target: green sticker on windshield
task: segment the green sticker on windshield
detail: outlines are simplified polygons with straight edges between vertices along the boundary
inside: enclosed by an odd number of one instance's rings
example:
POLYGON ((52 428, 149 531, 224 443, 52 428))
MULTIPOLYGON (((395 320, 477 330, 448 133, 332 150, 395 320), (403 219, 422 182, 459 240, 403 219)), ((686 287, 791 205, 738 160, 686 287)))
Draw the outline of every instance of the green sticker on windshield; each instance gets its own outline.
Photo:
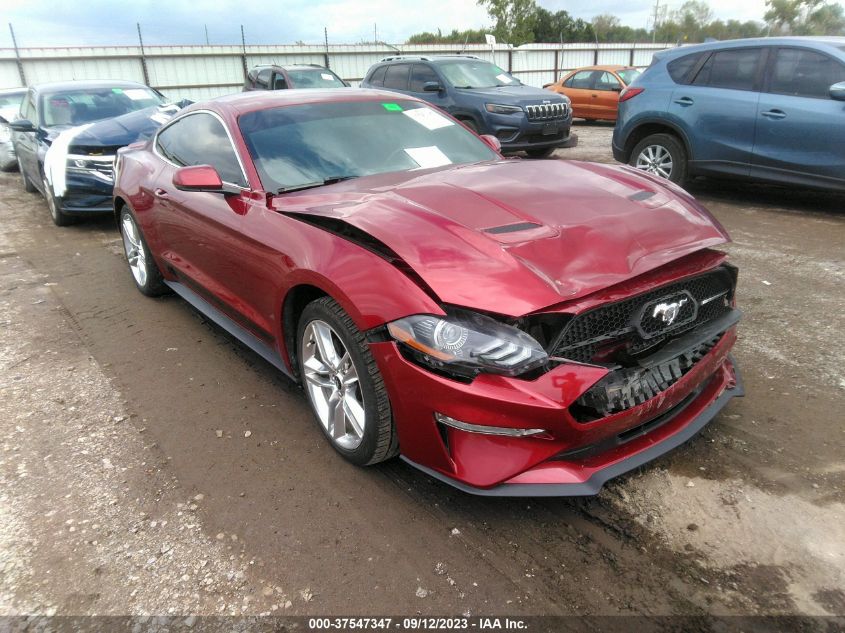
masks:
POLYGON ((403 109, 399 104, 393 103, 382 103, 382 105, 386 110, 391 111, 403 111, 403 109))
POLYGON ((123 94, 123 89, 119 88, 112 88, 111 91, 116 94, 123 94))

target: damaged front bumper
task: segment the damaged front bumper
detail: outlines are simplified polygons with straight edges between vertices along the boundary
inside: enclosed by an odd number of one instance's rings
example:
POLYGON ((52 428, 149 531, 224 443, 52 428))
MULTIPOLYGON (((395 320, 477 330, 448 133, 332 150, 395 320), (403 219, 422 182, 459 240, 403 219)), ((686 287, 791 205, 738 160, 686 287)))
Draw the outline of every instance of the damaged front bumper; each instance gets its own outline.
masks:
POLYGON ((607 480, 636 468, 678 447, 699 432, 733 398, 744 394, 730 351, 737 337, 733 325, 689 369, 651 397, 629 403, 629 407, 597 419, 576 418, 580 399, 612 374, 607 368, 576 363, 563 363, 533 380, 481 374, 469 385, 435 375, 405 359, 394 343, 378 343, 371 346, 387 383, 404 460, 432 476, 469 493, 488 496, 579 496, 596 494, 607 480), (437 420, 443 416, 477 425, 516 429, 542 429, 546 433, 527 436, 487 434, 440 424, 437 420))

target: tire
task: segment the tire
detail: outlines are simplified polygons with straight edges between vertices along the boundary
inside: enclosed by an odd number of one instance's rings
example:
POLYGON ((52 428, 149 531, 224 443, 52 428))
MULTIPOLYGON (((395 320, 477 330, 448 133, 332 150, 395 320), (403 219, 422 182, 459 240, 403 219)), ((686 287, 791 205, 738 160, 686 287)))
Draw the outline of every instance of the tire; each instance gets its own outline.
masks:
POLYGON ((466 118, 459 120, 473 132, 476 134, 480 134, 479 129, 477 125, 474 120, 466 118))
POLYGON ((537 149, 532 149, 526 150, 526 154, 531 158, 539 159, 548 157, 552 155, 556 148, 551 148, 537 149))
POLYGON ((42 181, 44 192, 44 196, 47 202, 52 221, 57 226, 62 227, 70 225, 74 223, 74 218, 65 213, 61 209, 61 205, 54 195, 52 188, 45 177, 42 181))
POLYGON ((33 183, 30 180, 27 175, 19 158, 17 159, 19 171, 21 175, 21 179, 24 190, 29 193, 35 193, 37 190, 33 183))
POLYGON ((398 454, 398 439, 393 422, 388 394, 379 370, 364 337, 344 310, 331 297, 323 297, 308 304, 302 313, 297 330, 297 363, 304 390, 321 429, 335 450, 351 463, 360 466, 372 465, 386 460, 398 454))
POLYGON ((119 227, 130 272, 137 288, 143 294, 150 297, 160 296, 170 292, 152 255, 132 213, 125 205, 120 214, 119 227))
POLYGON ((686 182, 688 173, 687 156, 684 146, 677 137, 670 134, 660 133, 648 136, 639 142, 633 150, 629 161, 629 165, 668 180, 681 186, 686 182))

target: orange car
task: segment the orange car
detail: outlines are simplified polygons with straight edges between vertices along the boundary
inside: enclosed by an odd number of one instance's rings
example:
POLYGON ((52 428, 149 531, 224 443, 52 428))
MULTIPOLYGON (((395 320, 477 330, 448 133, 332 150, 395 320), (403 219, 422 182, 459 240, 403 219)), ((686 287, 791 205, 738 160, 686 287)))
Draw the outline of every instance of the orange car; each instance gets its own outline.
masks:
POLYGON ((625 87, 641 74, 636 68, 622 66, 608 65, 606 66, 594 66, 576 69, 563 76, 559 81, 543 86, 547 89, 570 97, 574 117, 587 119, 616 120, 619 94, 625 87))

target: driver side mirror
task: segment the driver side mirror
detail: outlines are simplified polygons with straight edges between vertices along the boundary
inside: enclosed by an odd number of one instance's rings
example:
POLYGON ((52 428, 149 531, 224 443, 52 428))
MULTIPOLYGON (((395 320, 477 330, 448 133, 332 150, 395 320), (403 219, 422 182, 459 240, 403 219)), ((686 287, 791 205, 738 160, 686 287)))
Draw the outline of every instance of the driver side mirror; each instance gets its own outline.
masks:
POLYGON ((489 147, 495 152, 500 153, 501 147, 501 143, 497 137, 489 134, 483 134, 485 135, 480 135, 480 139, 489 147))
POLYGON ((35 131, 35 127, 32 122, 26 119, 17 119, 8 124, 11 130, 19 132, 30 132, 35 131))
POLYGON ((439 82, 435 81, 424 82, 423 88, 424 92, 440 92, 443 88, 439 82))
POLYGON ((839 82, 830 86, 829 91, 830 97, 835 100, 841 101, 845 101, 845 82, 839 82))
POLYGON ((183 191, 204 192, 212 193, 231 194, 240 193, 239 189, 230 185, 224 184, 219 174, 215 168, 209 165, 199 165, 197 166, 187 166, 178 168, 173 175, 173 183, 176 189, 183 191))

